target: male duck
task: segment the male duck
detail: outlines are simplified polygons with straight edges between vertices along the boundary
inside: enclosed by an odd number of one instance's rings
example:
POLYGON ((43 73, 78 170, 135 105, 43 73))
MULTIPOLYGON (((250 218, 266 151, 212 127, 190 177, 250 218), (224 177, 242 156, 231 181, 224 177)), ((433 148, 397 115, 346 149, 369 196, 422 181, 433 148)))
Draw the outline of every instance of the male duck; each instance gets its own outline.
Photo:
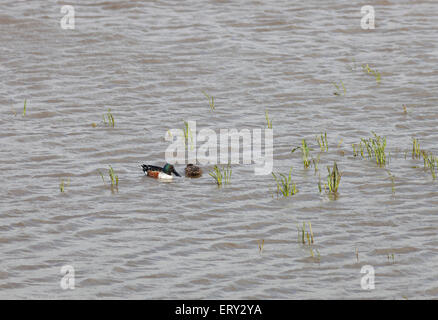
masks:
POLYGON ((195 178, 197 178, 201 176, 202 174, 202 169, 199 167, 192 164, 188 164, 186 168, 185 169, 185 173, 186 177, 195 178))
POLYGON ((177 173, 173 165, 166 163, 164 167, 162 168, 157 166, 147 165, 142 165, 143 170, 146 175, 157 179, 168 180, 172 180, 173 178, 172 173, 179 177, 181 175, 177 173))

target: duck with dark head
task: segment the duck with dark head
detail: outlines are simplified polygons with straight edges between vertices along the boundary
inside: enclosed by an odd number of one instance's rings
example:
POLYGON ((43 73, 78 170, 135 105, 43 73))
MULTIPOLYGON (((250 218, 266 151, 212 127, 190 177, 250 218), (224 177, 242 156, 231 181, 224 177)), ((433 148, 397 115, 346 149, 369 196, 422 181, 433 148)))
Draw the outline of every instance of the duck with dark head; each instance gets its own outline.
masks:
POLYGON ((153 178, 157 179, 168 180, 172 180, 173 178, 173 174, 179 177, 181 175, 177 173, 173 165, 166 163, 164 167, 160 167, 151 165, 142 165, 143 170, 146 175, 153 178))

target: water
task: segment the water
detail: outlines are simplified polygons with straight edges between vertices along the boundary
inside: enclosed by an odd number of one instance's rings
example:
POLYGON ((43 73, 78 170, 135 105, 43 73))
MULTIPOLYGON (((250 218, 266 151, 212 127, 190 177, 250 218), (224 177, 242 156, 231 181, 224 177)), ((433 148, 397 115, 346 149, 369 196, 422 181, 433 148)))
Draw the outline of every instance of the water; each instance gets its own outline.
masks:
MULTIPOLYGON (((177 1, 71 1, 76 13, 75 30, 61 29, 61 1, 3 1, 0 5, 0 127, 0 195, 0 298, 38 299, 129 298, 152 299, 297 299, 312 298, 395 299, 438 298, 438 250, 437 183, 422 169, 423 163, 403 154, 412 147, 411 136, 420 139, 421 147, 437 153, 438 26, 437 1, 370 1, 376 12, 376 30, 361 30, 360 5, 345 1, 238 1, 181 2, 177 1), (252 165, 234 165, 231 185, 219 190, 207 173, 212 166, 204 167, 204 177, 194 180, 183 178, 164 184, 143 176, 140 163, 163 165, 166 147, 165 134, 169 128, 182 128, 184 120, 196 120, 198 129, 264 128, 264 112, 268 109, 274 131, 274 171, 287 173, 291 167, 300 193, 288 199, 277 199, 272 175, 255 176, 252 165), (330 152, 321 154, 320 175, 325 182, 327 166, 336 160, 342 174, 338 200, 319 194, 313 168, 304 171, 299 152, 289 152, 305 138, 313 149, 317 147, 314 136, 327 130, 330 152), (371 130, 387 137, 391 160, 388 168, 395 179, 395 196, 388 173, 373 162, 353 157, 351 144, 371 135, 371 130), (297 243, 297 224, 311 221, 315 239, 313 258, 309 246, 297 243), (61 269, 66 264, 75 269, 75 290, 61 290, 61 269), (375 290, 361 289, 361 269, 366 264, 375 268, 375 290), (107 171, 110 164, 119 176, 119 191, 113 194, 109 188, 107 171), (383 74, 380 85, 360 67, 366 63, 383 74), (117 123, 114 129, 103 125, 102 117, 110 107, 117 123), (215 97, 216 110, 212 113, 202 90, 215 97), (346 96, 332 95, 341 80, 346 88, 346 96), (70 180, 63 194, 58 190, 61 179, 70 180), (28 99, 26 115, 22 116, 24 99, 28 99), (257 241, 263 240, 265 246, 260 254, 257 241), (107 185, 103 184, 98 170, 104 173, 107 185)), ((183 164, 175 167, 183 173, 183 164)))

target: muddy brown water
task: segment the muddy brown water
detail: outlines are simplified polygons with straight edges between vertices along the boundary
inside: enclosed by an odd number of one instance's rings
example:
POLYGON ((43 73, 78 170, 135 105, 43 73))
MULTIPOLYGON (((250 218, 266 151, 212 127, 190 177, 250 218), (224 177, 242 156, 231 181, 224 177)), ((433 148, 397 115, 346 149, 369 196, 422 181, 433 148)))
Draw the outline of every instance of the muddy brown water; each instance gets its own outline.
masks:
MULTIPOLYGON (((438 297, 438 184, 422 169, 423 163, 403 154, 412 148, 412 136, 420 139, 421 147, 437 153, 438 71, 438 5, 437 1, 368 1, 376 10, 376 30, 361 30, 360 5, 345 1, 186 1, 70 1, 76 12, 75 30, 63 30, 60 26, 62 2, 55 1, 0 1, 0 173, 0 298, 82 299, 86 298, 195 299, 333 299, 409 299, 438 297), (288 173, 290 166, 300 192, 289 199, 277 199, 272 175, 255 176, 252 165, 234 165, 230 186, 218 189, 208 172, 211 166, 204 167, 204 176, 195 180, 180 178, 171 183, 161 183, 143 176, 140 163, 162 165, 168 144, 163 138, 169 128, 183 128, 183 120, 196 120, 199 128, 264 128, 266 108, 274 126, 274 172, 288 173), (327 131, 330 151, 321 154, 320 173, 324 182, 328 166, 336 160, 343 176, 336 201, 317 191, 318 174, 303 168, 299 152, 290 153, 305 137, 316 156, 315 135, 327 131), (371 130, 387 138, 391 159, 388 169, 395 178, 395 195, 388 173, 373 162, 353 157, 351 144, 371 135, 371 130), (297 225, 311 221, 315 241, 312 247, 298 243, 297 225), (72 265, 75 271, 75 290, 61 290, 61 266, 72 265), (106 175, 110 164, 119 176, 119 191, 113 194, 100 178, 99 169, 106 175), (375 268, 375 290, 361 289, 361 268, 366 264, 375 268), (382 74, 380 86, 360 65, 367 63, 382 74), (110 107, 116 122, 115 128, 104 126, 102 117, 110 107), (344 83, 347 95, 335 96, 333 82, 344 83), (202 90, 215 97, 216 110, 212 113, 202 90), (71 180, 62 194, 59 189, 60 179, 71 180), (24 99, 28 99, 26 115, 22 116, 24 99), (263 252, 259 253, 258 240, 264 240, 263 252)), ((182 174, 183 164, 175 167, 182 174)))

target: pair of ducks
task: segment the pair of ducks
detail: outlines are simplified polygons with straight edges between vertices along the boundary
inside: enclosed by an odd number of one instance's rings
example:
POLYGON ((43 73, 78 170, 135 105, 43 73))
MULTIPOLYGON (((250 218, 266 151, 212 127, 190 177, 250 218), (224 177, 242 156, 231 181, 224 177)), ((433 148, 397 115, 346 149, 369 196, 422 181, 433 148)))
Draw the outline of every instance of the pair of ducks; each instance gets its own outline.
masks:
MULTIPOLYGON (((160 167, 151 165, 142 165, 143 170, 146 175, 156 179, 169 180, 173 180, 173 174, 179 177, 181 177, 175 169, 173 165, 166 163, 164 167, 160 167)), ((186 177, 195 178, 202 176, 202 169, 199 167, 189 163, 185 169, 185 173, 186 177)))

